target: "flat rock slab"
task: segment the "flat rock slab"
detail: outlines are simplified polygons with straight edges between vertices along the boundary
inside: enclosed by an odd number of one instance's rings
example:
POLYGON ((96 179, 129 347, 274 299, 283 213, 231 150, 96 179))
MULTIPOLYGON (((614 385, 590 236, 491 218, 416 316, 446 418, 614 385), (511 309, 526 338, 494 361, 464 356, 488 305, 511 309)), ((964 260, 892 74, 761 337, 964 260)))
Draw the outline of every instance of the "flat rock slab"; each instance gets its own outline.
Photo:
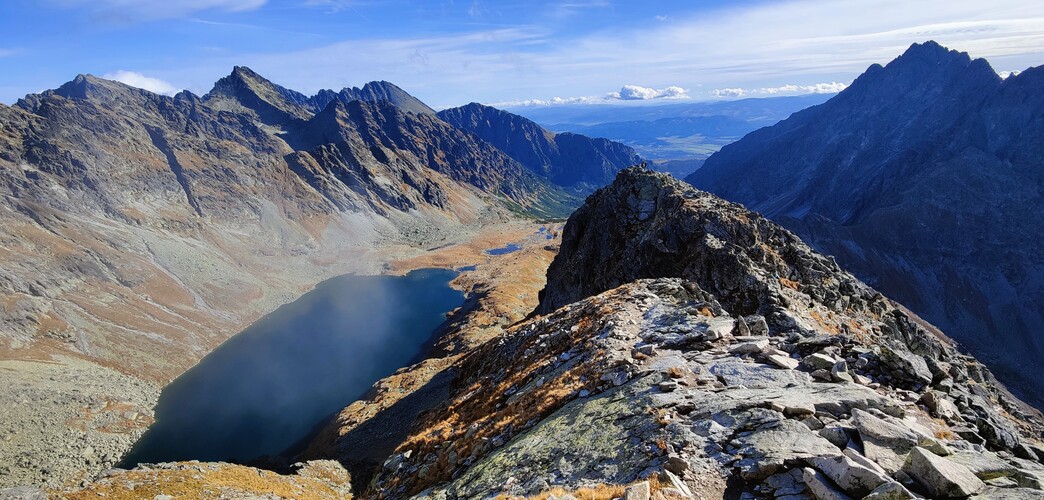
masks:
POLYGON ((764 388, 776 386, 782 387, 792 383, 807 383, 811 381, 810 377, 803 372, 788 370, 781 370, 768 365, 756 363, 748 363, 733 359, 713 362, 708 365, 708 372, 722 380, 728 386, 742 386, 753 389, 764 388))
POLYGON ((967 467, 938 456, 923 448, 915 447, 910 452, 902 469, 924 487, 933 497, 952 498, 966 497, 981 491, 985 486, 983 482, 970 471, 967 467))

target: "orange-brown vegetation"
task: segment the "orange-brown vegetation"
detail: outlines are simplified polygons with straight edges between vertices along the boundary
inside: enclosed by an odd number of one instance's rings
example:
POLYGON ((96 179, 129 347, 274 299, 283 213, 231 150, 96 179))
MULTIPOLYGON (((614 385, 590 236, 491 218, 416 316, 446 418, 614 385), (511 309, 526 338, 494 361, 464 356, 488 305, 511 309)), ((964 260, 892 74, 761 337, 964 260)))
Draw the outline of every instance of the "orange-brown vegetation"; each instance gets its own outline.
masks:
MULTIPOLYGON (((181 462, 181 468, 160 470, 136 470, 123 473, 115 477, 93 483, 83 490, 54 495, 59 498, 75 500, 104 498, 118 500, 135 500, 143 498, 153 498, 159 495, 168 495, 178 499, 200 499, 249 496, 289 498, 309 500, 350 498, 350 496, 332 487, 328 478, 285 476, 269 471, 229 464, 205 464, 181 462)), ((348 478, 336 478, 343 481, 348 478)))

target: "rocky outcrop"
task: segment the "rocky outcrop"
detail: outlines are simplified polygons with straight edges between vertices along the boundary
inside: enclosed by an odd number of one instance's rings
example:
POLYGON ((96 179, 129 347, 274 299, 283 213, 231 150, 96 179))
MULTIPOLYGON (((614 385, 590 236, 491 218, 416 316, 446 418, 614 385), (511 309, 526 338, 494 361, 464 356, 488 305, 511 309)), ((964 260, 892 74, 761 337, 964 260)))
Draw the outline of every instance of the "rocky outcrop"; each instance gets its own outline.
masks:
POLYGON ((612 186, 597 191, 567 223, 560 252, 550 269, 539 315, 520 323, 460 359, 446 404, 420 416, 409 436, 379 470, 363 494, 380 497, 475 498, 587 489, 652 481, 654 498, 692 497, 911 498, 918 494, 1038 495, 1039 458, 1018 459, 1018 446, 1038 447, 1042 421, 992 381, 982 364, 957 352, 947 339, 931 334, 919 321, 806 246, 791 234, 754 213, 661 175, 634 167, 622 172, 612 186), (1017 444, 985 441, 978 423, 985 419, 1008 427, 1017 444), (928 393, 958 409, 949 419, 934 418, 931 409, 920 403, 928 393), (967 466, 965 456, 996 456, 999 464, 967 466), (985 486, 973 470, 1010 479, 985 486), (921 363, 929 369, 930 380, 922 380, 921 363))
POLYGON ((465 106, 439 111, 438 117, 456 127, 470 132, 495 146, 531 170, 559 185, 578 189, 589 192, 612 181, 618 171, 628 166, 638 164, 641 160, 633 149, 622 144, 604 139, 594 139, 580 134, 566 133, 556 134, 543 128, 527 118, 477 103, 472 103, 465 106))
POLYGON ((353 101, 390 104, 407 113, 431 115, 436 114, 430 107, 390 82, 370 82, 361 87, 347 87, 339 91, 323 89, 313 96, 308 96, 273 83, 247 67, 236 66, 230 75, 220 79, 202 100, 214 108, 254 114, 261 122, 271 126, 285 126, 299 123, 324 110, 334 101, 346 105, 353 101))
POLYGON ((331 102, 336 100, 346 104, 354 100, 358 100, 370 102, 386 102, 406 112, 417 114, 435 115, 435 111, 421 101, 390 82, 384 81, 367 82, 363 87, 346 87, 336 93, 330 90, 322 90, 312 97, 311 101, 315 109, 324 109, 331 102))
POLYGON ((711 156, 702 168, 686 179, 698 187, 743 204, 788 227, 817 249, 835 256, 844 267, 948 333, 989 366, 1022 397, 1041 408, 1044 385, 1037 366, 1044 353, 1044 259, 1042 218, 1025 216, 1044 210, 1040 164, 1044 157, 1039 138, 1044 134, 1044 68, 1038 67, 1002 80, 987 62, 928 42, 914 45, 887 66, 874 65, 837 96, 770 127, 755 131, 711 156))

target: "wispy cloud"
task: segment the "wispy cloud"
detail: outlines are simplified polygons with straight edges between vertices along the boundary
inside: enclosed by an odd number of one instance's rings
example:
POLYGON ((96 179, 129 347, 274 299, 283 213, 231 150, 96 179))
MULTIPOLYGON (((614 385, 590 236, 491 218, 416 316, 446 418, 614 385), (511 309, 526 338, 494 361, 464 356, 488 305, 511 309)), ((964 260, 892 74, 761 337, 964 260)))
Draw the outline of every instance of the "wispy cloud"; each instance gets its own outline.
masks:
POLYGON ((124 22, 151 21, 186 17, 204 11, 244 12, 257 9, 266 4, 268 0, 48 0, 51 4, 68 8, 86 8, 94 18, 109 21, 124 22))
POLYGON ((840 92, 849 86, 848 84, 837 82, 827 82, 808 85, 799 85, 789 84, 775 87, 747 88, 734 87, 715 89, 711 91, 712 96, 720 98, 729 98, 749 96, 756 97, 794 95, 813 94, 831 94, 840 92))
POLYGON ((620 91, 610 92, 600 96, 556 97, 544 99, 540 98, 504 101, 489 103, 490 106, 507 108, 516 107, 548 106, 582 104, 607 104, 622 101, 678 100, 691 99, 686 89, 676 86, 670 86, 660 89, 631 85, 624 85, 620 91))
MULTIPOLYGON (((635 74, 647 76, 647 87, 661 89, 676 84, 688 89, 692 98, 714 98, 713 89, 779 89, 777 93, 789 92, 787 85, 799 87, 793 92, 826 91, 801 89, 824 82, 848 82, 873 63, 886 63, 904 51, 911 43, 934 39, 952 48, 968 51, 974 56, 996 58, 1008 68, 1032 62, 1039 64, 1044 56, 1044 3, 998 0, 987 5, 977 0, 840 0, 836 2, 788 0, 689 15, 672 15, 671 22, 575 36, 527 26, 427 38, 354 40, 287 54, 254 54, 246 60, 305 90, 375 79, 389 79, 437 105, 454 105, 471 100, 490 102, 523 101, 541 95, 599 96, 561 99, 600 99, 607 84, 623 84, 635 74)), ((565 2, 555 7, 565 10, 603 6, 605 2, 565 2)))
POLYGON ((549 13, 555 17, 568 17, 579 14, 590 9, 598 9, 611 8, 612 4, 607 0, 573 0, 571 1, 565 1, 552 4, 549 9, 549 13))
POLYGON ((149 77, 137 72, 121 70, 110 73, 104 74, 102 78, 113 80, 135 87, 150 91, 158 94, 169 95, 171 96, 177 93, 180 89, 165 81, 157 78, 149 77))
POLYGON ((13 56, 21 52, 21 49, 7 48, 0 48, 0 58, 13 56))

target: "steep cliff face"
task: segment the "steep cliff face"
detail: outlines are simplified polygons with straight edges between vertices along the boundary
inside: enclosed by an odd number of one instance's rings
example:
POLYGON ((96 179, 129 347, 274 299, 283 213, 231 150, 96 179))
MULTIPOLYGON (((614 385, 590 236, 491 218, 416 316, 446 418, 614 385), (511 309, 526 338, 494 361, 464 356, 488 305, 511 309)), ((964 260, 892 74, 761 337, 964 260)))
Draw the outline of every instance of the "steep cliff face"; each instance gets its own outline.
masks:
POLYGON ((915 45, 885 67, 873 65, 847 89, 826 103, 797 113, 777 125, 754 132, 709 158, 704 167, 686 179, 695 185, 756 210, 792 229, 817 248, 836 257, 840 264, 942 328, 988 364, 1022 396, 1040 406, 1044 390, 1037 365, 1044 352, 1044 268, 1041 218, 1025 216, 1044 209, 1041 135, 1044 131, 1044 71, 1036 67, 1002 81, 985 61, 929 43, 915 45))
POLYGON ((622 144, 604 139, 593 139, 583 135, 568 133, 556 134, 521 116, 477 103, 472 103, 465 106, 444 110, 438 113, 439 118, 457 127, 475 134, 498 148, 533 171, 557 184, 589 191, 609 183, 618 171, 641 161, 633 149, 622 144))
MULTIPOLYGON (((415 417, 408 435, 367 485, 354 484, 365 497, 479 498, 574 491, 582 495, 623 496, 626 487, 638 494, 650 486, 656 498, 807 496, 820 498, 946 496, 1037 495, 1044 470, 1039 439, 1042 426, 1039 414, 1008 394, 975 359, 958 353, 948 339, 761 216, 661 174, 634 167, 621 172, 614 184, 593 194, 566 224, 561 249, 551 266, 537 316, 517 324, 462 357, 438 384, 447 402, 415 417)), ((351 435, 343 435, 342 449, 351 449, 351 435)))

